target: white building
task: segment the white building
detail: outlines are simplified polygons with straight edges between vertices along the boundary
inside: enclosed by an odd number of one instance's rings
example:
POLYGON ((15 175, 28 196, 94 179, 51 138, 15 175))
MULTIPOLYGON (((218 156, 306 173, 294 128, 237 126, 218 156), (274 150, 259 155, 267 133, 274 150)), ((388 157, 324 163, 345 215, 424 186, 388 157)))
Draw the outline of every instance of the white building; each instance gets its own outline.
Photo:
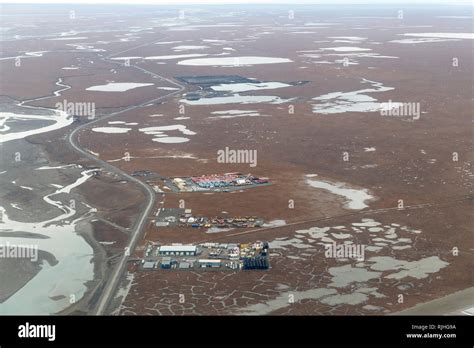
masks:
POLYGON ((178 255, 187 256, 195 256, 197 253, 197 247, 193 245, 172 245, 170 246, 161 246, 159 249, 159 254, 162 255, 173 255, 180 256, 178 255))

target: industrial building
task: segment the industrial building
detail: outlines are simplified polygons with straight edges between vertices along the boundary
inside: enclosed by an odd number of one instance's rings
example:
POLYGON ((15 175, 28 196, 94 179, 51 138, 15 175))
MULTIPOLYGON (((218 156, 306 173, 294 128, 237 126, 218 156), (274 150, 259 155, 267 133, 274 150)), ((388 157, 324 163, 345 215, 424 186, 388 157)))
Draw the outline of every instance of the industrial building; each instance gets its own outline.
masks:
POLYGON ((153 243, 148 243, 144 251, 144 256, 141 260, 141 269, 146 270, 160 269, 168 270, 264 270, 269 268, 269 244, 265 241, 258 241, 251 243, 220 243, 208 242, 195 245, 171 244, 173 245, 161 245, 153 243))
POLYGON ((233 173, 226 173, 222 174, 214 174, 189 177, 163 178, 166 187, 175 192, 205 192, 209 191, 228 192, 241 189, 269 185, 271 184, 268 178, 257 177, 251 174, 233 173))
POLYGON ((197 253, 197 246, 193 245, 167 245, 163 246, 160 246, 158 251, 159 255, 165 255, 184 256, 195 256, 197 253))
POLYGON ((249 228, 262 227, 264 223, 263 219, 256 216, 226 216, 208 217, 193 215, 191 209, 177 208, 160 208, 155 221, 155 227, 181 227, 204 228, 210 228, 214 227, 221 228, 249 228))
POLYGON ((171 258, 169 257, 163 257, 161 261, 161 268, 164 269, 170 269, 171 267, 171 258))
POLYGON ((200 259, 199 258, 198 263, 201 268, 216 268, 221 267, 221 260, 209 259, 200 259))
POLYGON ((191 268, 191 264, 188 262, 180 262, 179 265, 179 269, 189 269, 191 268))
POLYGON ((152 269, 156 268, 156 262, 152 261, 145 261, 143 264, 143 269, 152 269))
POLYGON ((258 269, 268 269, 269 265, 268 258, 263 256, 257 256, 253 257, 247 257, 243 258, 243 267, 245 270, 258 269))

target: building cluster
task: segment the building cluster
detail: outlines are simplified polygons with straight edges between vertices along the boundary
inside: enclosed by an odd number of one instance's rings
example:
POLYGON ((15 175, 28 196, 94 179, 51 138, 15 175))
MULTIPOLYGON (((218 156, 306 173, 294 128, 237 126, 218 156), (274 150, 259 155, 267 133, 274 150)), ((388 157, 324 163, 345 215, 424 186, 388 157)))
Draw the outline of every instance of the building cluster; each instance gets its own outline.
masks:
POLYGON ((132 174, 132 176, 141 177, 147 177, 155 175, 155 173, 151 171, 147 170, 137 170, 139 171, 134 171, 132 174))
POLYGON ((219 174, 205 175, 197 177, 191 177, 191 181, 196 185, 202 188, 215 188, 231 186, 238 186, 247 185, 268 183, 268 179, 261 179, 250 174, 244 175, 240 173, 229 173, 225 174, 219 174))
POLYGON ((144 257, 141 261, 141 266, 143 270, 162 269, 184 270, 187 269, 227 269, 234 270, 269 269, 268 253, 269 247, 267 242, 258 241, 254 243, 244 243, 240 244, 230 243, 205 243, 197 245, 184 245, 180 244, 166 245, 157 245, 149 244, 146 249, 144 257))
POLYGON ((215 227, 220 228, 247 228, 262 227, 264 221, 254 216, 236 217, 216 217, 212 218, 202 217, 196 217, 192 216, 190 217, 180 217, 178 227, 183 227, 202 228, 200 227, 209 228, 215 227))
POLYGON ((177 190, 182 192, 205 191, 229 191, 235 189, 239 189, 257 186, 260 185, 270 184, 269 178, 263 178, 257 177, 251 174, 233 173, 227 173, 223 174, 215 174, 190 177, 181 177, 173 178, 171 182, 177 190))
POLYGON ((158 213, 155 223, 156 227, 170 227, 193 228, 253 228, 262 227, 264 223, 264 220, 256 216, 228 216, 224 217, 220 216, 210 218, 206 217, 193 215, 191 209, 161 208, 158 213))

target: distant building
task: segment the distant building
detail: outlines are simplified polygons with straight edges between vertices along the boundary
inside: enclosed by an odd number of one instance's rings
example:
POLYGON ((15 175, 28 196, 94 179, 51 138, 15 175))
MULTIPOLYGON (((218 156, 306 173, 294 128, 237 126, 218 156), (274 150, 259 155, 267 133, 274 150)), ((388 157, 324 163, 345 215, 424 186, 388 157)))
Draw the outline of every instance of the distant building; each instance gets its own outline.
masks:
POLYGON ((243 267, 245 270, 254 269, 268 269, 269 267, 268 257, 258 256, 254 256, 256 257, 245 257, 243 260, 243 267))
POLYGON ((247 183, 246 179, 242 178, 240 178, 236 180, 236 184, 239 185, 245 185, 247 183))
POLYGON ((190 263, 186 262, 182 262, 180 263, 179 264, 179 269, 189 269, 191 267, 190 263))
POLYGON ((161 268, 164 269, 170 269, 171 267, 171 258, 169 257, 163 257, 161 263, 161 268))
POLYGON ((174 178, 173 181, 174 185, 181 191, 185 191, 186 189, 186 183, 183 179, 179 178, 174 178))
POLYGON ((199 266, 203 268, 216 268, 221 267, 221 260, 209 259, 199 259, 198 262, 199 266))
POLYGON ((169 216, 165 218, 165 221, 172 222, 172 223, 176 222, 176 217, 174 216, 169 216))
POLYGON ((159 254, 162 255, 174 255, 179 256, 177 255, 188 256, 195 256, 197 253, 197 247, 192 245, 173 245, 171 246, 161 246, 159 249, 159 254))
POLYGON ((146 261, 143 265, 143 269, 151 269, 155 268, 155 262, 151 261, 146 261))

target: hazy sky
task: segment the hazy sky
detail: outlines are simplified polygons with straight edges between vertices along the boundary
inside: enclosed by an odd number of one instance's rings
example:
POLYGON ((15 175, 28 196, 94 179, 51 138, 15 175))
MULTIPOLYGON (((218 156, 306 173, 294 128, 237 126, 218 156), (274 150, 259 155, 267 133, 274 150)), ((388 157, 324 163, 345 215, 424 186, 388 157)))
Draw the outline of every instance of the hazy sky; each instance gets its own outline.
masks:
POLYGON ((112 4, 116 3, 125 4, 154 4, 158 5, 163 4, 172 4, 176 5, 183 4, 251 4, 253 3, 264 4, 325 4, 385 4, 428 4, 432 3, 441 4, 471 4, 472 6, 474 0, 0 0, 0 3, 72 3, 112 4))

